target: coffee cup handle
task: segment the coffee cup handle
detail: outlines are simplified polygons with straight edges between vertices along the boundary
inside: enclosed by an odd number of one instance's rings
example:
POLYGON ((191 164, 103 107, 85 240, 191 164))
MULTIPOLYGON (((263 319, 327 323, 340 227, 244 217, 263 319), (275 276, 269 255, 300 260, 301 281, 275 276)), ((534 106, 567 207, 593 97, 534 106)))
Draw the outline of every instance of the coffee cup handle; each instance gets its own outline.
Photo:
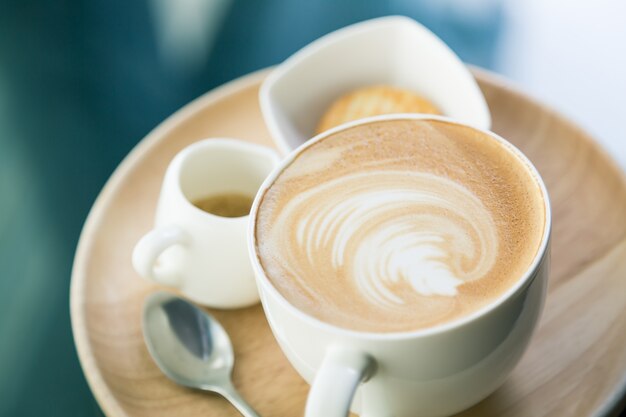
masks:
POLYGON ((354 395, 359 384, 368 380, 375 372, 375 362, 372 357, 362 352, 336 347, 331 347, 327 351, 325 356, 312 384, 308 397, 305 409, 305 417, 348 417, 354 395))
POLYGON ((187 234, 179 227, 174 225, 164 226, 152 230, 141 238, 133 250, 132 259, 133 266, 137 273, 143 277, 164 285, 176 287, 180 287, 180 276, 177 274, 168 274, 158 273, 155 269, 155 265, 159 256, 167 249, 176 244, 186 244, 188 241, 187 234))

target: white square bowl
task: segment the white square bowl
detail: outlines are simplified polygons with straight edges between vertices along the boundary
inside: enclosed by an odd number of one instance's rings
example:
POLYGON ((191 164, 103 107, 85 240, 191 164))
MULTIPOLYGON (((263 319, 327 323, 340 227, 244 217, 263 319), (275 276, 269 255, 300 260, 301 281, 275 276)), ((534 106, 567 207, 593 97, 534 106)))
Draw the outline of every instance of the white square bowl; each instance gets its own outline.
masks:
POLYGON ((346 27, 319 38, 290 57, 276 68, 263 83, 260 92, 260 101, 264 119, 272 136, 282 152, 287 153, 296 148, 315 135, 315 129, 324 112, 334 100, 346 93, 363 86, 387 84, 413 91, 430 100, 448 117, 481 129, 490 129, 491 117, 484 97, 475 80, 465 65, 445 43, 422 25, 409 18, 401 16, 391 16, 366 21, 346 27))

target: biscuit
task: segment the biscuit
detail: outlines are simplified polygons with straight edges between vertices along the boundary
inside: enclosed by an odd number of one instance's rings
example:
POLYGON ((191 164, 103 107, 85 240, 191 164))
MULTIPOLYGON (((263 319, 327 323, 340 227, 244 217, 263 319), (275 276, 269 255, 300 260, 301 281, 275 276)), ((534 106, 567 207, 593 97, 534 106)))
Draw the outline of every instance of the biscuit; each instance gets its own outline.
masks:
POLYGON ((329 107, 320 120, 316 133, 319 133, 346 122, 377 115, 396 113, 418 113, 441 114, 438 108, 428 100, 410 91, 386 85, 380 85, 366 87, 355 90, 340 97, 329 107))

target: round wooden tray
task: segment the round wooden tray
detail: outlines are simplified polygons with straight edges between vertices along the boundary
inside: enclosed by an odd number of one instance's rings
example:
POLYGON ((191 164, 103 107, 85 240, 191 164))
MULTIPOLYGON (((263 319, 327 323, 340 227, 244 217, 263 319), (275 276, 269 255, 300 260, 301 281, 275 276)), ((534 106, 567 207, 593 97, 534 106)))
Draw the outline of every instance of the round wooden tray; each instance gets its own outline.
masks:
MULTIPOLYGON (((497 392, 461 416, 582 416, 616 414, 623 405, 626 388, 626 182, 620 170, 586 134, 563 118, 507 85, 491 74, 475 71, 493 115, 493 130, 517 145, 535 164, 547 183, 553 207, 553 265, 546 307, 529 350, 505 384, 497 392)), ((238 79, 197 99, 163 122, 128 155, 107 183, 93 207, 82 232, 75 259, 71 289, 71 315, 75 341, 82 367, 98 402, 108 416, 235 416, 239 414, 221 397, 176 386, 161 373, 151 359, 143 341, 140 320, 144 297, 156 287, 139 278, 131 266, 131 251, 136 241, 152 227, 154 210, 163 175, 171 158, 186 145, 206 137, 233 137, 272 146, 262 119, 256 96, 266 70, 238 79)), ((273 338, 260 306, 234 311, 212 311, 230 333, 236 352, 234 383, 262 416, 302 416, 308 386, 288 364, 273 338)))

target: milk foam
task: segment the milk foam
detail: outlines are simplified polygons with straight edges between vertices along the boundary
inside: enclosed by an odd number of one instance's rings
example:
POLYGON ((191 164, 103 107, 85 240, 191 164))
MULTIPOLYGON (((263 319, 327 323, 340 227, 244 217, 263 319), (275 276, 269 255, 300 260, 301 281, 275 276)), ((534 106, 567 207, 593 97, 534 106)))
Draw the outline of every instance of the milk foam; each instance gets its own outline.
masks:
POLYGON ((389 286, 403 280, 407 281, 416 292, 422 295, 455 296, 460 284, 482 277, 492 267, 497 251, 497 231, 488 211, 472 193, 460 185, 444 178, 425 173, 397 171, 376 171, 349 175, 312 187, 286 204, 273 226, 273 235, 288 235, 295 226, 297 246, 283 249, 294 252, 293 256, 302 256, 308 265, 301 269, 298 263, 291 268, 295 280, 306 280, 306 268, 322 263, 330 263, 335 271, 345 269, 362 295, 372 303, 387 307, 406 303, 389 286))
POLYGON ((526 192, 533 181, 519 161, 507 153, 502 161, 502 149, 493 148, 494 141, 473 143, 482 150, 478 159, 471 160, 465 148, 474 137, 448 123, 433 130, 433 124, 444 122, 404 121, 351 129, 323 140, 302 154, 281 174, 264 197, 260 207, 256 233, 260 260, 272 282, 287 299, 303 310, 326 321, 359 330, 390 331, 428 327, 473 311, 496 297, 518 279, 537 251, 541 236, 542 218, 535 219, 542 209, 540 194, 526 192))

